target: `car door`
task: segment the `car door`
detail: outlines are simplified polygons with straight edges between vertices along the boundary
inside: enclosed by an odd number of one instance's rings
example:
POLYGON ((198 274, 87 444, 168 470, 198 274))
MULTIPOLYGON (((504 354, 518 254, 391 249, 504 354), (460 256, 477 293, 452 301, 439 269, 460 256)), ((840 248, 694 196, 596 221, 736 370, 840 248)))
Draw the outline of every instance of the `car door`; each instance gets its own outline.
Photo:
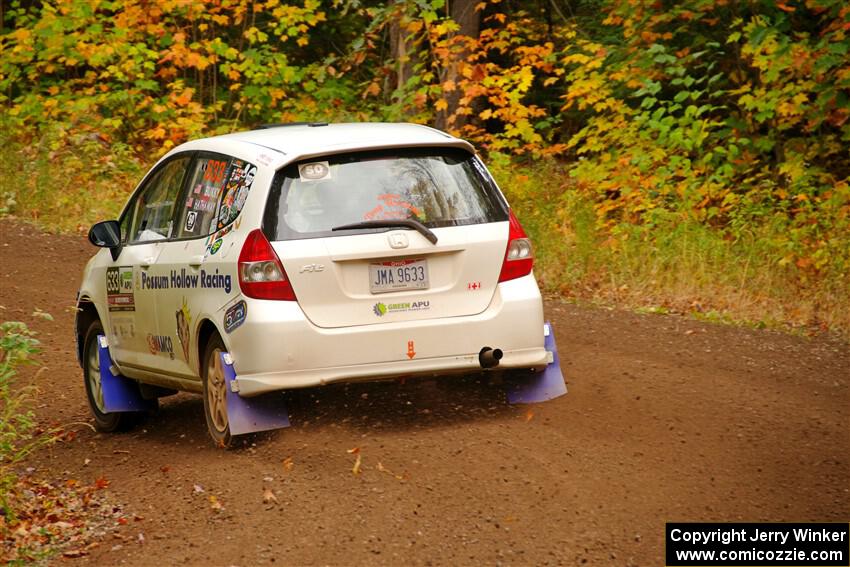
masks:
POLYGON ((171 286, 159 295, 156 305, 158 320, 159 336, 171 338, 175 356, 162 361, 161 367, 173 375, 198 379, 198 346, 195 334, 199 317, 206 316, 217 318, 224 307, 240 293, 236 271, 238 250, 232 250, 233 242, 229 236, 245 202, 256 172, 256 167, 245 161, 221 154, 209 152, 199 152, 191 166, 186 187, 178 202, 173 238, 165 244, 157 262, 159 273, 168 275, 171 286))
POLYGON ((121 217, 122 247, 120 254, 106 269, 106 279, 110 348, 113 358, 123 367, 146 369, 157 369, 160 360, 174 355, 173 344, 158 335, 155 305, 159 294, 171 282, 157 276, 156 264, 165 243, 172 234, 174 223, 175 202, 182 187, 192 154, 180 154, 163 162, 150 172, 130 201, 121 217))

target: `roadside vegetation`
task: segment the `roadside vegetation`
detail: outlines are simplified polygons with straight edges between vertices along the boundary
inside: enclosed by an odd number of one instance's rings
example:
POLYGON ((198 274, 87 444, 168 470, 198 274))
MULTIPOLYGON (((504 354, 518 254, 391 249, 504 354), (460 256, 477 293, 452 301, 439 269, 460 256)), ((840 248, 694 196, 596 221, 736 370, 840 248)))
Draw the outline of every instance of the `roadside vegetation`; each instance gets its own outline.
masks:
MULTIPOLYGON (((127 523, 127 516, 120 507, 108 504, 102 491, 110 483, 103 477, 92 483, 84 483, 72 478, 52 482, 44 480, 34 468, 27 466, 27 459, 38 449, 59 442, 68 442, 75 438, 75 428, 86 424, 49 424, 37 419, 33 409, 38 393, 33 384, 36 380, 21 371, 27 367, 38 366, 39 341, 24 322, 9 321, 0 323, 0 561, 5 565, 22 565, 45 564, 56 555, 71 558, 87 555, 92 547, 99 545, 96 539, 105 533, 127 523)), ((48 313, 36 309, 32 317, 53 320, 48 313)))
POLYGON ((0 62, 0 213, 35 220, 50 230, 84 231, 92 221, 114 216, 139 177, 163 152, 187 139, 278 122, 299 121, 404 120, 434 125, 471 140, 484 156, 537 244, 537 272, 546 290, 573 298, 662 312, 675 311, 713 319, 850 334, 850 8, 842 0, 792 0, 772 2, 609 0, 457 1, 281 0, 78 2, 1 1, 0 62))

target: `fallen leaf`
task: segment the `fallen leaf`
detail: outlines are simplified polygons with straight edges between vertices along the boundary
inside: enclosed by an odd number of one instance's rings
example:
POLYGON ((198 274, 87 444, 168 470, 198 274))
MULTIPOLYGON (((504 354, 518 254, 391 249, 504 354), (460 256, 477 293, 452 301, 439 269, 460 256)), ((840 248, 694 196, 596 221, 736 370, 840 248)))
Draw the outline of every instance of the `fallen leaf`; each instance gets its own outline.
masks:
POLYGON ((282 466, 285 471, 291 471, 294 465, 292 458, 293 457, 286 457, 282 462, 282 466))
POLYGON ((352 454, 358 454, 360 451, 360 447, 357 447, 347 450, 347 453, 352 454))
POLYGON ((358 475, 361 473, 361 456, 358 451, 357 456, 352 471, 353 474, 358 475))
POLYGON ((193 487, 194 492, 197 493, 203 493, 204 491, 203 487, 197 484, 196 483, 193 487))
POLYGON ((273 502, 278 504, 278 501, 275 495, 271 489, 265 488, 263 495, 263 502, 266 504, 273 502))
POLYGON ((140 532, 138 535, 138 541, 140 544, 144 544, 145 540, 144 534, 140 532))
POLYGON ((117 521, 118 524, 121 525, 125 525, 129 522, 128 521, 127 519, 123 517, 119 517, 117 521))
POLYGON ((213 510, 219 511, 223 510, 223 507, 221 503, 220 503, 215 495, 210 495, 209 498, 210 505, 213 510))
POLYGON ((83 465, 86 466, 91 462, 91 459, 87 458, 84 461, 83 465))
POLYGON ((98 489, 104 489, 108 487, 110 483, 111 482, 104 477, 100 477, 95 480, 94 486, 98 489))
POLYGON ((378 471, 386 473, 394 477, 398 480, 407 480, 408 476, 406 473, 403 475, 399 475, 394 473, 382 465, 379 461, 376 467, 378 471))
POLYGON ((685 335, 690 335, 694 334, 695 331, 693 330, 687 330, 686 332, 685 330, 685 335))
POLYGON ((72 550, 67 550, 63 552, 63 557, 73 558, 77 558, 82 557, 88 554, 88 552, 82 549, 76 549, 72 550))
POLYGON ((168 466, 163 466, 159 468, 162 473, 167 473, 170 471, 170 467, 168 466))
POLYGON ((532 420, 534 416, 534 412, 530 410, 528 410, 525 415, 525 421, 528 422, 532 420))

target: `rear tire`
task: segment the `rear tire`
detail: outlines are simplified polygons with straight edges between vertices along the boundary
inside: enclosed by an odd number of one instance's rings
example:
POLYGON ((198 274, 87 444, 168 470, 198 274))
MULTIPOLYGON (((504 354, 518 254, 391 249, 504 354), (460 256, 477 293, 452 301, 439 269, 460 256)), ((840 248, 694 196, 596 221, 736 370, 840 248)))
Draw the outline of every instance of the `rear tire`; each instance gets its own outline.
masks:
POLYGON ((83 353, 83 369, 84 381, 89 407, 94 418, 96 431, 108 433, 127 430, 137 423, 141 414, 137 412, 123 412, 105 413, 105 409, 101 379, 98 346, 97 341, 98 335, 104 335, 103 327, 99 321, 94 321, 86 332, 83 353))
POLYGON ((204 412, 208 431, 214 443, 220 448, 230 448, 233 443, 233 437, 230 432, 226 401, 226 383, 221 355, 225 350, 224 344, 219 334, 212 334, 205 348, 201 366, 203 389, 204 412))

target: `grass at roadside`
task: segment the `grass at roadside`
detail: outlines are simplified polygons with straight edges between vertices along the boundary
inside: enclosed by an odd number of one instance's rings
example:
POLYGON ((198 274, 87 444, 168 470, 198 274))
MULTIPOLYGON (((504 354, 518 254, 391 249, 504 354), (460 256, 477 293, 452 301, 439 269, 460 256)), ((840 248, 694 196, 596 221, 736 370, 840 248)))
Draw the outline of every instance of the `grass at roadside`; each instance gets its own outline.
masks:
MULTIPOLYGON (((689 314, 701 319, 748 324, 759 327, 802 329, 810 332, 831 331, 850 336, 850 280, 841 269, 823 270, 815 279, 792 264, 782 263, 781 230, 768 225, 753 227, 745 237, 734 239, 719 229, 674 217, 650 227, 621 223, 611 227, 602 227, 592 204, 574 189, 564 167, 544 161, 532 166, 520 167, 497 161, 491 168, 534 242, 536 258, 535 272, 545 291, 581 301, 618 306, 650 312, 675 312, 689 314)), ((844 266, 850 258, 850 235, 835 235, 838 250, 845 249, 844 266)))
MULTIPOLYGON (((20 367, 35 363, 39 342, 23 322, 5 322, 0 325, 0 563, 8 565, 46 564, 58 554, 71 558, 87 555, 90 549, 98 544, 96 539, 105 532, 127 523, 126 515, 120 507, 109 504, 102 490, 109 485, 104 477, 90 484, 67 478, 60 482, 43 480, 44 473, 26 466, 30 456, 40 448, 55 442, 70 441, 77 435, 73 429, 46 428, 38 424, 32 408, 37 391, 20 373, 20 367)), ((46 313, 38 312, 39 317, 51 317, 46 313)))
POLYGON ((90 133, 80 134, 57 124, 30 138, 14 139, 0 134, 0 159, 3 169, 0 179, 0 216, 11 215, 34 221, 45 230, 56 232, 86 232, 95 221, 116 218, 130 193, 147 168, 124 144, 115 144, 90 133))

